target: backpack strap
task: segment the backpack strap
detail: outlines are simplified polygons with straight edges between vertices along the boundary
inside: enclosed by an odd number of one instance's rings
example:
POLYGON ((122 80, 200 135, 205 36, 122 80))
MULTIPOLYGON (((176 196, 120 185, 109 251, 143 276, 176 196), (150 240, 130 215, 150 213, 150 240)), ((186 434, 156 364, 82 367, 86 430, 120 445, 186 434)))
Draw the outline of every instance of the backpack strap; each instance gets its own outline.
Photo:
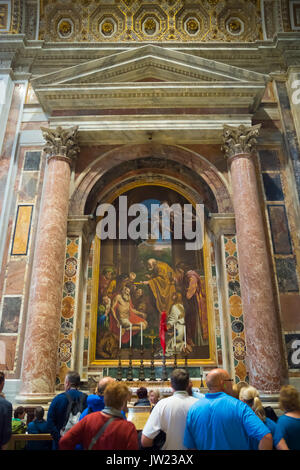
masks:
POLYGON ((69 393, 65 392, 64 395, 67 397, 68 401, 68 405, 66 411, 65 418, 63 426, 63 428, 65 427, 68 421, 68 418, 71 411, 73 401, 72 398, 69 393))
POLYGON ((88 450, 92 450, 93 447, 99 438, 104 432, 111 422, 117 418, 113 417, 110 417, 102 427, 101 425, 101 427, 97 433, 92 439, 88 448, 88 450))

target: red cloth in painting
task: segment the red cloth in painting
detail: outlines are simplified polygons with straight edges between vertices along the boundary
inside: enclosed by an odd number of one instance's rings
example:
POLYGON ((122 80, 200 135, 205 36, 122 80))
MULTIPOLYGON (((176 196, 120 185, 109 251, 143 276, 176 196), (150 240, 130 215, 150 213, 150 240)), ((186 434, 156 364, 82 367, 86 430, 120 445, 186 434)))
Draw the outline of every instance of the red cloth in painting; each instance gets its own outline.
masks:
POLYGON ((167 330, 167 316, 165 311, 164 310, 161 314, 160 325, 159 333, 161 346, 162 346, 163 352, 165 355, 166 345, 165 334, 167 330))
MULTIPOLYGON (((134 313, 134 308, 132 303, 130 300, 129 313, 129 321, 134 324, 145 322, 143 318, 134 313)), ((116 320, 113 315, 110 315, 110 331, 115 334, 119 339, 120 332, 120 328, 116 320)), ((125 331, 123 326, 122 331, 122 343, 124 344, 129 342, 130 340, 130 331, 129 329, 125 331)), ((118 317, 117 306, 115 306, 114 310, 116 317, 118 317)), ((133 330, 132 332, 132 336, 133 336, 139 332, 139 330, 133 330)))

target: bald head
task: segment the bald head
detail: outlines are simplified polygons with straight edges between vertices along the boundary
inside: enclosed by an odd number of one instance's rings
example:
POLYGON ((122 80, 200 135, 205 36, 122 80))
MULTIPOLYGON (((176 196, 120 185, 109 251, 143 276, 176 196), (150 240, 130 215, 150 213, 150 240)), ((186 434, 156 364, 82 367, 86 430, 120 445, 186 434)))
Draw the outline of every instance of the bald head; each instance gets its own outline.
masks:
POLYGON ((232 390, 232 382, 230 381, 230 377, 227 371, 222 369, 213 369, 207 374, 206 379, 206 384, 208 388, 210 393, 224 392, 231 395, 233 391, 232 390))
POLYGON ((99 380, 97 388, 97 394, 99 395, 103 395, 104 393, 104 391, 107 385, 113 382, 115 382, 115 379, 109 376, 108 376, 99 380))

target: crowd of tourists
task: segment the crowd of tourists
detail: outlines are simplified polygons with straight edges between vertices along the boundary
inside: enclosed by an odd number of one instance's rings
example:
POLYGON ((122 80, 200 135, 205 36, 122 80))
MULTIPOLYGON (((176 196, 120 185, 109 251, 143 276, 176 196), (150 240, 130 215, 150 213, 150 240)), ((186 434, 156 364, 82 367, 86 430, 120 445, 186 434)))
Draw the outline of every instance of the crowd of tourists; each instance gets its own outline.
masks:
POLYGON ((174 393, 166 398, 161 398, 157 390, 148 391, 144 386, 138 389, 135 407, 142 406, 149 408, 149 416, 142 430, 138 431, 133 423, 127 419, 128 404, 132 399, 132 393, 125 383, 117 381, 110 377, 100 379, 94 394, 86 394, 80 390, 80 376, 76 371, 67 372, 64 385, 65 391, 55 396, 50 405, 45 420, 43 407, 37 406, 34 412, 34 419, 26 425, 24 419, 26 410, 21 406, 14 409, 2 392, 5 381, 4 373, 0 372, 0 449, 10 449, 11 434, 51 434, 51 440, 36 440, 20 441, 15 449, 38 450, 159 450, 167 451, 182 450, 300 450, 300 395, 293 385, 284 385, 280 391, 279 404, 281 412, 278 416, 271 407, 264 407, 257 389, 250 385, 236 386, 226 370, 213 368, 206 376, 206 385, 209 393, 204 394, 194 391, 188 372, 184 369, 174 369, 169 380, 174 393))

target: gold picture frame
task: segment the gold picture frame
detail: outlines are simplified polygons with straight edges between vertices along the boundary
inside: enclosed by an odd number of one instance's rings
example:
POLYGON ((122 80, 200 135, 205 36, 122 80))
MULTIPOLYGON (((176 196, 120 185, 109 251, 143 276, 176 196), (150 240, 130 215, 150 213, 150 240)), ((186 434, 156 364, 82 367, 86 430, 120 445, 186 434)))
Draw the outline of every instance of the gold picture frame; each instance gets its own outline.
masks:
MULTIPOLYGON (((188 359, 189 366, 211 366, 217 364, 216 349, 216 341, 214 331, 214 327, 215 323, 213 301, 211 260, 209 235, 205 227, 204 235, 203 254, 205 281, 208 321, 209 341, 208 339, 209 354, 208 358, 188 359)), ((89 365, 92 367, 118 367, 118 358, 114 359, 96 359, 97 314, 98 310, 98 292, 100 269, 101 241, 95 234, 94 244, 93 263, 91 309, 91 315, 89 353, 89 365)), ((188 200, 187 201, 195 207, 196 203, 188 192, 174 183, 166 182, 151 182, 146 177, 137 182, 129 183, 125 185, 104 201, 107 203, 112 203, 120 196, 130 190, 142 186, 157 186, 167 188, 176 192, 188 200)), ((162 358, 155 358, 154 365, 160 367, 163 363, 162 358)), ((165 360, 166 367, 171 365, 175 362, 172 357, 165 360)), ((177 362, 178 366, 183 366, 185 363, 184 359, 178 357, 177 362)), ((129 363, 129 359, 122 358, 122 366, 126 367, 129 363)), ((143 363, 145 367, 150 366, 150 360, 144 358, 143 363)), ((141 361, 134 359, 131 366, 139 366, 141 361)))

